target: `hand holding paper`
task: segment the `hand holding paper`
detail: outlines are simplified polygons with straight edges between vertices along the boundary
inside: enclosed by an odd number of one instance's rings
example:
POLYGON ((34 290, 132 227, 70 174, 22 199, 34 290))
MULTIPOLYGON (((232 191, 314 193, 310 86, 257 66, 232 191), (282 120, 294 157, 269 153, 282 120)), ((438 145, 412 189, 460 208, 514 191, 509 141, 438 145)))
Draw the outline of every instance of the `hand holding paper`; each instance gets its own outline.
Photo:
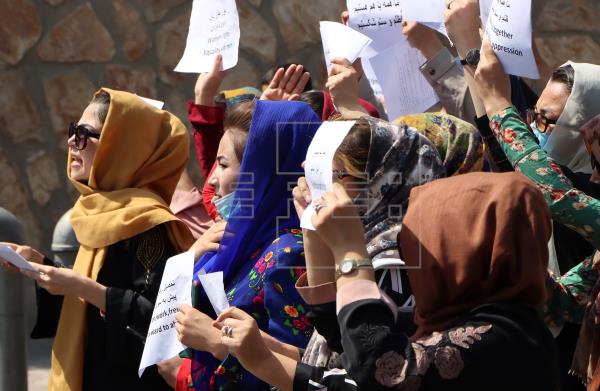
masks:
POLYGON ((37 274, 37 270, 32 267, 29 262, 14 250, 10 247, 6 245, 0 245, 0 259, 5 261, 19 270, 25 270, 30 271, 37 274))
POLYGON ((493 0, 490 7, 485 32, 491 43, 493 49, 507 74, 535 79, 539 79, 539 73, 532 46, 531 0, 493 0))
POLYGON ((217 54, 223 54, 223 71, 232 68, 238 63, 238 53, 240 34, 239 19, 235 0, 193 0, 191 17, 186 46, 183 56, 174 70, 178 72, 199 73, 211 71, 214 59, 217 54))
POLYGON ((140 377, 147 367, 168 359, 175 356, 186 348, 177 338, 175 318, 179 307, 184 304, 191 304, 191 297, 194 256, 193 250, 173 257, 167 261, 156 300, 138 373, 140 377))
POLYGON ((329 72, 331 68, 331 60, 335 58, 345 58, 351 63, 361 56, 366 48, 371 44, 372 40, 365 35, 355 30, 340 23, 325 21, 321 21, 320 26, 321 37, 328 71, 329 72))
POLYGON ((323 193, 332 190, 333 182, 333 174, 332 163, 334 155, 346 136, 357 121, 336 121, 334 122, 324 122, 318 130, 313 139, 308 149, 305 164, 305 176, 313 201, 305 210, 301 218, 301 227, 306 229, 315 230, 311 220, 312 216, 315 215, 314 200, 319 199, 323 193))

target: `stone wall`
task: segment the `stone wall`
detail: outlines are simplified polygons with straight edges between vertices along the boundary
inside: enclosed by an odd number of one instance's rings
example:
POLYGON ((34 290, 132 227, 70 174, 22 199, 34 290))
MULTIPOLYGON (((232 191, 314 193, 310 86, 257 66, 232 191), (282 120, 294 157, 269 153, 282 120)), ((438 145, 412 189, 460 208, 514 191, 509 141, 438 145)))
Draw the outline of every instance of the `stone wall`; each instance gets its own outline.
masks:
MULTIPOLYGON (((77 120, 96 87, 105 86, 130 90, 141 95, 166 101, 169 109, 185 120, 185 101, 191 97, 196 76, 171 72, 184 50, 191 7, 191 0, 0 0, 0 205, 14 212, 24 223, 29 242, 47 251, 55 222, 72 204, 76 196, 65 175, 66 135, 67 123, 77 120)), ((318 20, 338 20, 345 0, 238 0, 242 34, 239 65, 226 77, 225 88, 258 83, 262 74, 270 67, 283 62, 302 62, 311 72, 318 85, 324 76, 318 27, 318 20)), ((600 63, 600 4, 595 0, 551 0, 536 2, 536 42, 549 70, 568 59, 600 63)))

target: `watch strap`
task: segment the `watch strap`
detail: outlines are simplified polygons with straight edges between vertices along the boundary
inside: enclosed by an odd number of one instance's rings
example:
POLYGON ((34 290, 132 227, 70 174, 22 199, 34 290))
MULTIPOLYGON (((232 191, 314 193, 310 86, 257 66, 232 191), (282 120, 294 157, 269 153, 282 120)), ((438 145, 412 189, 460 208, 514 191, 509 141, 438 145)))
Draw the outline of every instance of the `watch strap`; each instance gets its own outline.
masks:
POLYGON ((337 281, 341 276, 350 274, 359 269, 364 268, 373 268, 373 265, 371 259, 343 259, 337 267, 335 271, 335 280, 337 281), (349 271, 345 272, 341 271, 341 266, 348 262, 352 262, 352 267, 349 271))

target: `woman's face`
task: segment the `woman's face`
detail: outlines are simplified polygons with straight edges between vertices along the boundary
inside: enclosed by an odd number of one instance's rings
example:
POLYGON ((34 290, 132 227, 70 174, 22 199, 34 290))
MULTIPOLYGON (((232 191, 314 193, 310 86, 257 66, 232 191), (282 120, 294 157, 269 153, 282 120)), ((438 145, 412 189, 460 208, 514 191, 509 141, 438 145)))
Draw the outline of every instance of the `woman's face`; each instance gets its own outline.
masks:
POLYGON ((341 164, 340 164, 334 159, 332 164, 333 174, 333 181, 339 183, 343 185, 350 198, 354 199, 354 198, 358 196, 364 188, 365 184, 364 181, 348 175, 344 173, 346 172, 341 164))
MULTIPOLYGON (((68 139, 68 145, 70 149, 70 166, 71 178, 80 182, 88 183, 91 169, 98 146, 99 139, 93 137, 89 137, 83 150, 76 149, 75 134, 68 139)), ((83 125, 87 128, 89 132, 99 136, 103 125, 100 121, 97 114, 98 105, 93 103, 87 106, 77 124, 78 126, 83 125)))
POLYGON ((213 198, 213 202, 219 198, 227 195, 235 191, 239 177, 241 163, 238 159, 235 153, 232 132, 228 132, 226 131, 221 139, 217 153, 217 166, 209 180, 209 184, 215 187, 215 197, 213 198))
MULTIPOLYGON (((535 106, 535 111, 540 113, 545 116, 548 120, 557 121, 563 112, 570 94, 566 85, 560 82, 550 81, 542 92, 535 106)), ((554 125, 549 125, 546 131, 549 135, 554 128, 554 125)))

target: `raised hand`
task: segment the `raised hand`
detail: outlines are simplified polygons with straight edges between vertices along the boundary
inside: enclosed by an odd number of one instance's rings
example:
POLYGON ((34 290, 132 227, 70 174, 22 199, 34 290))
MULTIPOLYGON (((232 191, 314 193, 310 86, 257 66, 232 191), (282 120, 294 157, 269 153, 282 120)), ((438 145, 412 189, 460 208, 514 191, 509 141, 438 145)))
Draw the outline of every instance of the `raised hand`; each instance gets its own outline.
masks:
POLYGON ((194 88, 195 98, 195 102, 197 105, 210 106, 214 106, 215 97, 226 75, 226 71, 222 71, 222 55, 218 54, 215 58, 211 71, 206 73, 202 73, 199 75, 194 88))
POLYGON ((456 48, 460 57, 464 58, 470 49, 477 49, 481 47, 480 29, 481 25, 479 0, 447 0, 447 4, 445 14, 445 26, 449 37, 456 48))
POLYGON ((412 47, 419 50, 429 61, 444 47, 439 37, 435 31, 426 26, 416 22, 403 22, 403 33, 412 47))
POLYGON ((299 98, 310 78, 310 72, 304 72, 303 66, 292 64, 287 69, 279 68, 276 72, 270 84, 265 90, 260 98, 261 100, 284 101, 296 100, 299 98))
POLYGON ((321 199, 315 200, 315 210, 319 211, 312 218, 312 222, 321 240, 328 245, 337 263, 344 254, 350 252, 364 251, 365 247, 364 242, 364 228, 358 214, 358 212, 350 197, 341 183, 334 182, 333 186, 333 190, 322 195, 321 199))
POLYGON ((341 58, 333 58, 332 65, 326 85, 326 87, 330 92, 334 103, 338 111, 343 115, 349 117, 358 117, 367 114, 359 103, 358 88, 358 83, 360 78, 360 74, 357 70, 347 59, 341 58))
POLYGON ((489 40, 485 39, 482 46, 480 61, 475 74, 475 81, 478 91, 485 92, 481 97, 489 118, 501 111, 507 108, 511 105, 511 89, 509 77, 505 73, 501 64, 493 50, 489 40))

